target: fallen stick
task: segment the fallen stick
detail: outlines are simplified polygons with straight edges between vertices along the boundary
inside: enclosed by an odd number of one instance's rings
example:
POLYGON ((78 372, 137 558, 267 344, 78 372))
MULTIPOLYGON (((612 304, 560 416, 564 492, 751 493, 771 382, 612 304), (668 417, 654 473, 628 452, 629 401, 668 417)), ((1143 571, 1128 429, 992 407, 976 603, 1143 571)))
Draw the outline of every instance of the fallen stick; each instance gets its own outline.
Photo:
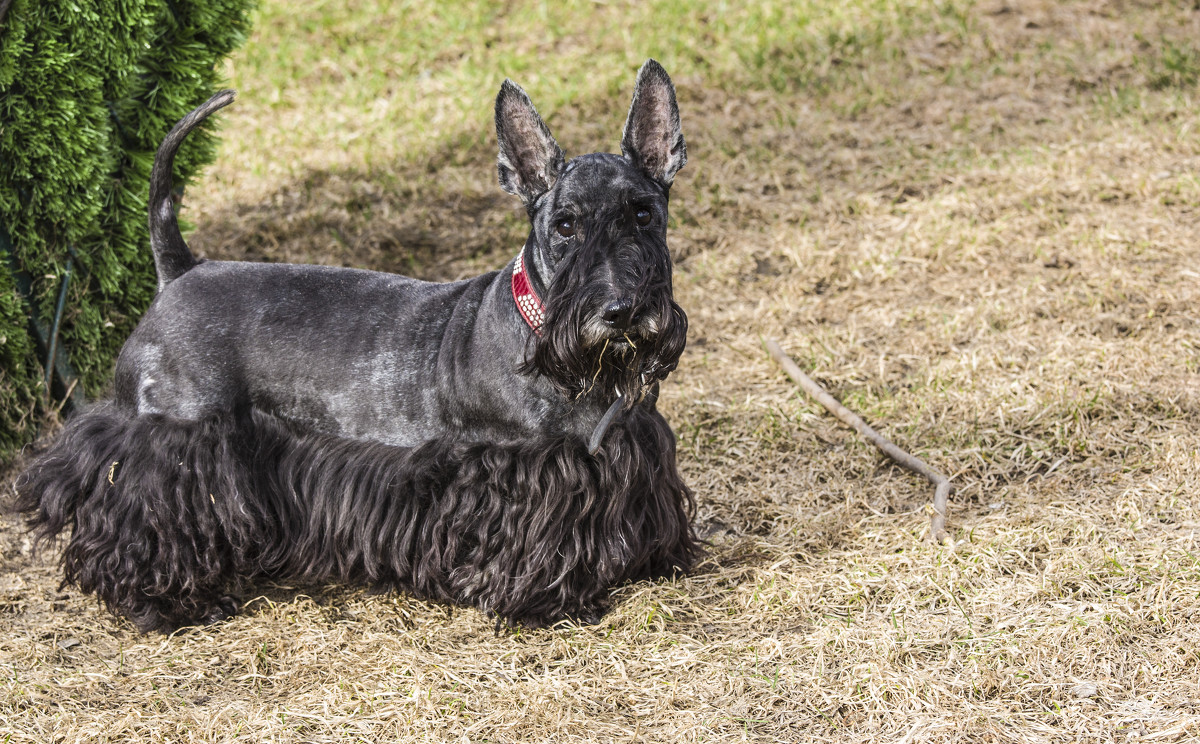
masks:
POLYGON ((940 542, 948 536, 945 529, 945 520, 949 497, 952 487, 949 478, 932 469, 922 460, 904 451, 876 431, 832 396, 818 383, 801 370, 772 338, 765 341, 769 354, 801 388, 840 420, 854 429, 881 451, 901 466, 924 477, 935 486, 935 493, 930 512, 930 529, 928 537, 931 541, 940 542))

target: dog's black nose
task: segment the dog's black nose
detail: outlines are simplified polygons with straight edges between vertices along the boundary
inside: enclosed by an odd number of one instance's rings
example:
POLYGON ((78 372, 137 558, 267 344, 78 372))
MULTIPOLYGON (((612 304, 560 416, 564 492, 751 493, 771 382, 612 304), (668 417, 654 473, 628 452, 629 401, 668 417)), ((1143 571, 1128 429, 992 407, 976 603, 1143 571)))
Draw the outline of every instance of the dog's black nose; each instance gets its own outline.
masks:
POLYGON ((614 329, 622 331, 627 330, 632 324, 634 317, 634 308, 632 300, 627 298, 622 298, 609 303, 604 309, 602 315, 604 322, 614 329))

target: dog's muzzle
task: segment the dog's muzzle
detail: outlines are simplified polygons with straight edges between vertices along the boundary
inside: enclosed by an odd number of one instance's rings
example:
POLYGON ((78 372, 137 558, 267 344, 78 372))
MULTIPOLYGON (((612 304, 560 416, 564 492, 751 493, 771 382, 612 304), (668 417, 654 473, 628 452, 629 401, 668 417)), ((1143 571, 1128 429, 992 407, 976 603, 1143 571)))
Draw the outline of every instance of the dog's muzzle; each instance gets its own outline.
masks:
POLYGON ((612 348, 635 348, 645 343, 653 345, 659 334, 662 324, 659 314, 653 310, 634 304, 634 300, 627 298, 617 298, 605 303, 588 317, 584 324, 582 338, 588 347, 607 344, 612 348))

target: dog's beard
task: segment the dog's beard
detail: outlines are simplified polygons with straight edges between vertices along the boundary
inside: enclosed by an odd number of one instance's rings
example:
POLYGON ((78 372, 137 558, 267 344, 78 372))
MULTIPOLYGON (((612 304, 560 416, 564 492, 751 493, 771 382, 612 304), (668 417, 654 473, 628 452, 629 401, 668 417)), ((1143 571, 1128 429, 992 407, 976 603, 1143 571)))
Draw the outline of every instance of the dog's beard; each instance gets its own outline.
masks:
POLYGON ((687 318, 681 307, 672 300, 670 259, 665 244, 626 245, 605 268, 602 251, 611 247, 586 243, 561 261, 547 295, 545 322, 524 370, 542 375, 572 400, 593 396, 604 403, 624 394, 627 406, 635 404, 655 385, 675 369, 686 344, 687 318), (625 277, 621 283, 633 288, 626 293, 633 301, 635 322, 624 332, 614 331, 600 317, 600 309, 613 299, 614 291, 608 282, 595 278, 615 275, 623 265, 637 277, 625 277))

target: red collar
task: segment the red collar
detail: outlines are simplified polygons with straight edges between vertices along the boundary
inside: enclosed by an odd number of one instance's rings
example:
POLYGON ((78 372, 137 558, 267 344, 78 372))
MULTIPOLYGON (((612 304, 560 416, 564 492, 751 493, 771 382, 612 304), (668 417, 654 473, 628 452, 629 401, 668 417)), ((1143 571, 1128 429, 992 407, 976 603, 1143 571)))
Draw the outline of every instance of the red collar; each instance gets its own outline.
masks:
POLYGON ((545 306, 533 288, 524 265, 524 246, 517 258, 513 269, 511 286, 513 298, 519 311, 526 322, 535 333, 541 335, 540 328, 544 321, 545 315, 545 306))

